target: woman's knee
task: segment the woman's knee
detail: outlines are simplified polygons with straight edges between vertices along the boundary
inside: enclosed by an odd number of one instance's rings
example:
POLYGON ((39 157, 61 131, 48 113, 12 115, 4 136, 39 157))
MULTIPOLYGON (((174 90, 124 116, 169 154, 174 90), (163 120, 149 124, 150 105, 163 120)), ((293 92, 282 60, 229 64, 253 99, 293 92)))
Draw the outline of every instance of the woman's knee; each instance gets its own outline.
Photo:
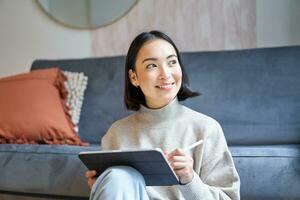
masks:
POLYGON ((135 169, 129 166, 115 166, 107 169, 99 176, 91 191, 91 195, 90 199, 94 200, 95 199, 148 199, 147 193, 145 188, 145 182, 143 176, 135 169))
POLYGON ((106 171, 108 170, 109 177, 112 179, 116 179, 117 181, 121 181, 122 183, 122 180, 130 181, 131 180, 135 182, 141 180, 139 181, 144 181, 143 176, 140 174, 141 173, 134 168, 129 166, 115 166, 107 169, 106 171))

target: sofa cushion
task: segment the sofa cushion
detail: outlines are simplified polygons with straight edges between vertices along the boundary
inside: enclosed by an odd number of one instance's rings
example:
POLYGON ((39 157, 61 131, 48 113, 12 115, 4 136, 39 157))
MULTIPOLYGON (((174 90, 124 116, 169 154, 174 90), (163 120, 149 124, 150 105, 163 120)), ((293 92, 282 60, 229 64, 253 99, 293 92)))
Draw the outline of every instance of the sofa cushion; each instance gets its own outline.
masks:
POLYGON ((0 170, 0 187, 2 191, 15 193, 36 194, 57 196, 72 196, 76 197, 89 196, 89 189, 84 174, 87 169, 78 158, 78 152, 85 151, 99 150, 99 144, 95 145, 91 144, 89 147, 85 147, 65 145, 41 145, 19 144, 0 144, 0 169, 6 169, 4 170, 0 170))
POLYGON ((197 52, 184 54, 183 59, 190 79, 191 87, 203 93, 200 97, 189 99, 183 103, 193 109, 211 116, 220 122, 229 145, 300 144, 299 126, 300 122, 300 70, 299 66, 300 60, 300 46, 293 47, 284 47, 244 50, 225 51, 213 52, 197 52))
MULTIPOLYGON (((200 91, 203 95, 182 102, 187 106, 197 111, 211 116, 220 122, 229 145, 287 144, 300 144, 299 130, 300 118, 300 98, 299 94, 300 88, 300 72, 299 68, 300 58, 300 46, 294 47, 285 47, 258 49, 211 52, 200 52, 182 53, 182 59, 190 81, 191 88, 200 91)), ((36 60, 32 65, 32 69, 45 68, 56 65, 65 70, 83 72, 89 77, 89 82, 82 111, 82 119, 79 124, 81 135, 84 140, 97 143, 114 121, 130 114, 125 108, 123 101, 124 69, 125 59, 122 55, 117 57, 61 60, 36 60)))
POLYGON ((241 182, 241 200, 266 199, 278 200, 289 199, 299 199, 300 193, 300 145, 260 145, 258 146, 234 146, 230 148, 234 159, 235 165, 240 176, 241 182))
MULTIPOLYGON (((84 174, 87 169, 81 162, 78 157, 79 151, 91 151, 99 149, 99 145, 92 145, 89 147, 83 147, 63 145, 28 145, 4 144, 0 146, 0 168, 6 170, 0 170, 0 187, 2 191, 16 193, 23 193, 27 195, 46 195, 48 196, 83 197, 87 198, 90 194, 84 174)), ((262 199, 297 199, 300 195, 300 179, 300 145, 271 145, 267 146, 234 146, 230 148, 237 169, 241 178, 241 192, 243 200, 262 199)))
POLYGON ((67 92, 64 86, 64 82, 66 78, 58 68, 53 68, 45 70, 37 70, 30 73, 26 73, 0 79, 0 94, 0 143, 38 143, 61 144, 84 145, 79 138, 75 130, 66 105, 67 92))

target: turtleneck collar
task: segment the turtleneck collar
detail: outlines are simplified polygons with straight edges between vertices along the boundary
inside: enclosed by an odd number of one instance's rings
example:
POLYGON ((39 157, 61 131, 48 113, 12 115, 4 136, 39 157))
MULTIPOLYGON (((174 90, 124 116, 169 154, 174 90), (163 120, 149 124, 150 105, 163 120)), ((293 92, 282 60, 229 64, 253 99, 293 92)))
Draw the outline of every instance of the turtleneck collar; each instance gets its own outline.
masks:
POLYGON ((160 123, 166 122, 170 120, 171 119, 178 118, 178 117, 180 113, 180 108, 181 106, 178 101, 177 96, 175 99, 170 102, 170 103, 163 107, 158 109, 151 109, 141 105, 141 107, 137 114, 137 117, 140 122, 145 122, 150 124, 155 123, 155 124, 160 123))

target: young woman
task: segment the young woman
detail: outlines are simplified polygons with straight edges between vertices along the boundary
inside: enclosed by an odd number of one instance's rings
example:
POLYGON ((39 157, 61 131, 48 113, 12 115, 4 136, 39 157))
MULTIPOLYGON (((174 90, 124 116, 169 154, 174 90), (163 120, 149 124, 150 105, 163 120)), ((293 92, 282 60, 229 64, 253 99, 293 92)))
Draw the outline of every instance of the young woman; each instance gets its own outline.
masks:
POLYGON ((121 149, 162 148, 170 164, 179 178, 181 184, 173 186, 153 187, 145 186, 144 180, 141 174, 131 167, 121 166, 111 167, 96 178, 96 171, 88 171, 86 175, 91 192, 90 199, 164 199, 188 199, 192 200, 203 199, 207 200, 220 199, 240 199, 239 191, 240 187, 240 181, 222 131, 221 127, 217 121, 205 115, 191 110, 178 102, 200 94, 192 91, 188 87, 188 79, 181 61, 179 52, 171 39, 160 31, 143 32, 135 38, 128 51, 125 68, 125 91, 124 98, 127 109, 138 111, 137 112, 114 123, 102 139, 101 146, 102 150, 121 149), (202 139, 204 143, 189 151, 184 151, 183 148, 202 139))

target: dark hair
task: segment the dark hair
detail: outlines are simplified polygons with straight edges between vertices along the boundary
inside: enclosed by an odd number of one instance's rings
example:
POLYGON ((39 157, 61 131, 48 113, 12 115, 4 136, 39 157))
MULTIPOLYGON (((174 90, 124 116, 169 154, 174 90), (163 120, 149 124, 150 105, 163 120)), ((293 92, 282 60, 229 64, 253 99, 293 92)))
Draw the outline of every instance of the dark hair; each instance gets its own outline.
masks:
POLYGON ((178 101, 182 101, 190 97, 200 96, 200 93, 192 91, 188 86, 189 82, 187 75, 182 64, 179 52, 176 46, 172 40, 167 35, 162 32, 158 31, 151 31, 149 32, 144 32, 138 35, 132 42, 127 53, 125 67, 125 85, 124 98, 125 104, 127 109, 132 110, 139 110, 141 104, 146 106, 145 96, 139 87, 135 87, 131 82, 129 76, 129 69, 135 71, 135 67, 137 56, 139 51, 145 43, 151 40, 158 39, 162 39, 166 41, 171 44, 174 48, 176 52, 179 63, 181 67, 182 73, 182 83, 177 95, 178 101))

